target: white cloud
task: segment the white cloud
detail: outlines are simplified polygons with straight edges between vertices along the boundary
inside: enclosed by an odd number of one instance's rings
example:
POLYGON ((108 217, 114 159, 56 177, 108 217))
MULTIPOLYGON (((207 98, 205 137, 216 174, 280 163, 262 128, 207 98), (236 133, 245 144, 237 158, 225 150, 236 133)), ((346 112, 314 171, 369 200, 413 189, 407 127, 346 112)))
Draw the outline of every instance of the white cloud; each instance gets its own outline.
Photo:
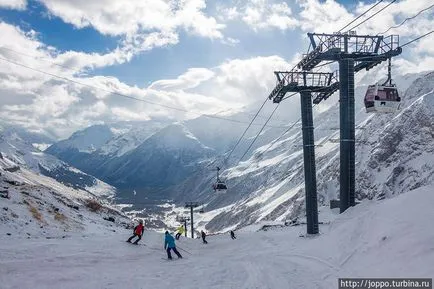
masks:
MULTIPOLYGON (((117 15, 112 11, 119 1, 93 1, 75 0, 73 5, 67 0, 52 0, 52 10, 78 27, 91 26, 107 34, 124 36, 118 48, 105 54, 70 51, 60 53, 56 48, 47 46, 39 40, 35 31, 25 32, 12 25, 0 21, 0 57, 102 89, 83 86, 0 61, 0 118, 32 129, 45 131, 63 137, 80 128, 97 123, 124 120, 144 120, 155 117, 166 117, 177 119, 196 117, 198 113, 210 114, 230 108, 235 109, 264 100, 275 84, 274 70, 287 70, 302 56, 297 55, 289 62, 277 56, 230 59, 213 68, 191 68, 173 79, 158 80, 147 87, 130 86, 113 77, 103 76, 89 77, 82 73, 56 65, 64 65, 81 71, 130 61, 137 53, 157 47, 177 44, 179 29, 184 29, 190 33, 212 38, 220 38, 221 28, 214 29, 217 22, 204 14, 204 1, 184 1, 175 7, 154 1, 161 11, 145 20, 147 27, 133 20, 123 19, 131 7, 119 13, 119 19, 114 19, 121 27, 110 26, 104 27, 105 17, 117 15), (162 14, 175 17, 161 26, 157 20, 162 14), (138 101, 114 95, 109 90, 144 100, 138 101), (150 104, 145 100, 181 109, 178 111, 150 104), (99 9, 106 11, 97 17, 91 11, 99 9), (203 28, 196 21, 205 23, 203 28), (103 2, 108 6, 100 8, 103 2)), ((297 28, 304 31, 321 30, 330 32, 338 29, 369 6, 361 3, 354 15, 334 1, 300 0, 301 12, 296 15, 297 28)), ((295 17, 289 7, 274 1, 272 6, 264 4, 264 0, 250 0, 249 5, 235 8, 228 12, 234 19, 249 22, 253 29, 292 29, 291 22, 280 21, 280 16, 287 20, 295 17), (248 7, 254 9, 244 14, 248 7)), ((400 72, 417 72, 434 68, 433 36, 405 47, 405 54, 394 61, 394 68, 400 72)), ((397 23, 428 5, 428 0, 417 1, 417 8, 409 6, 411 1, 404 0, 390 6, 384 16, 361 27, 362 32, 375 33, 397 23)), ((404 35, 404 40, 414 38, 431 27, 433 14, 426 13, 394 31, 404 35)), ((143 5, 138 2, 134 5, 143 5)))
POLYGON ((299 0, 299 4, 302 10, 299 15, 301 24, 300 26, 303 31, 320 32, 331 33, 339 30, 354 18, 354 15, 348 12, 344 6, 333 0, 327 0, 324 2, 320 2, 317 0, 299 0))
POLYGON ((121 46, 106 54, 94 53, 86 53, 74 51, 68 51, 57 55, 55 61, 58 64, 69 67, 76 70, 100 68, 117 64, 122 64, 130 61, 136 55, 142 52, 150 50, 157 47, 161 47, 178 43, 178 35, 173 33, 163 33, 153 32, 155 33, 136 35, 128 38, 124 40, 121 46))
POLYGON ((77 28, 81 28, 90 26, 103 34, 120 36, 125 35, 133 35, 151 31, 166 32, 173 32, 180 28, 200 36, 215 39, 223 38, 222 31, 224 25, 220 24, 212 17, 206 15, 203 11, 206 7, 205 0, 181 0, 175 1, 153 0, 142 1, 132 0, 117 1, 107 0, 92 1, 84 0, 40 0, 52 14, 59 17, 66 22, 72 24, 77 28))
POLYGON ((130 0, 119 1, 105 0, 92 1, 86 0, 40 0, 46 7, 50 15, 57 17, 79 29, 87 27, 92 27, 103 35, 121 37, 120 45, 114 50, 104 54, 98 53, 86 53, 74 51, 68 51, 57 57, 55 61, 61 65, 65 65, 77 70, 99 68, 129 62, 136 55, 154 48, 177 44, 179 40, 179 34, 181 30, 194 35, 211 39, 218 39, 225 43, 233 45, 235 41, 224 37, 222 31, 226 25, 217 22, 215 18, 205 14, 206 5, 205 0, 178 0, 169 2, 164 0, 148 0, 144 1, 130 0))
POLYGON ((0 60, 0 118, 4 120, 36 130, 43 130, 60 137, 65 137, 77 129, 96 123, 126 120, 144 120, 154 117, 164 117, 178 119, 197 117, 198 113, 211 114, 224 110, 244 106, 264 98, 275 83, 273 71, 277 69, 283 69, 290 64, 276 56, 229 60, 213 68, 192 68, 173 79, 159 80, 146 87, 129 86, 114 77, 102 76, 89 77, 83 74, 78 74, 74 71, 54 64, 60 63, 74 67, 97 66, 106 61, 120 61, 114 53, 103 55, 81 54, 74 52, 57 54, 55 48, 46 46, 38 40, 34 31, 25 32, 14 26, 0 22, 0 33, 4 36, 0 40, 0 57, 65 78, 60 79, 0 60), (111 91, 143 100, 139 101, 115 95, 111 91), (154 105, 146 102, 151 102, 177 108, 181 111, 172 110, 165 107, 154 105), (69 83, 66 78, 75 81, 69 83), (21 51, 18 55, 14 50, 21 51))
POLYGON ((241 20, 255 31, 265 29, 276 28, 282 30, 294 29, 300 24, 295 18, 290 8, 286 2, 277 2, 266 0, 249 0, 241 6, 220 7, 221 18, 231 21, 236 20, 241 20))
POLYGON ((179 39, 177 34, 168 32, 164 33, 155 32, 147 34, 142 34, 129 37, 124 40, 119 47, 105 54, 95 53, 87 53, 75 51, 58 52, 55 48, 47 46, 41 42, 36 37, 37 33, 34 31, 25 32, 17 27, 0 21, 0 32, 4 36, 0 40, 0 53, 7 58, 24 60, 26 64, 30 65, 36 62, 39 63, 38 58, 47 59, 58 66, 44 64, 43 67, 49 66, 54 69, 53 73, 60 71, 69 71, 69 74, 91 69, 104 67, 128 62, 138 53, 150 50, 156 47, 161 47, 178 43, 179 39))
POLYGON ((23 10, 26 8, 27 2, 26 0, 0 0, 0 8, 13 9, 19 10, 23 10))
POLYGON ((210 79, 214 76, 214 72, 208 69, 202 68, 190 68, 187 72, 180 76, 176 79, 155 81, 149 88, 159 90, 157 89, 170 90, 183 90, 192 88, 196 87, 203 82, 210 79))

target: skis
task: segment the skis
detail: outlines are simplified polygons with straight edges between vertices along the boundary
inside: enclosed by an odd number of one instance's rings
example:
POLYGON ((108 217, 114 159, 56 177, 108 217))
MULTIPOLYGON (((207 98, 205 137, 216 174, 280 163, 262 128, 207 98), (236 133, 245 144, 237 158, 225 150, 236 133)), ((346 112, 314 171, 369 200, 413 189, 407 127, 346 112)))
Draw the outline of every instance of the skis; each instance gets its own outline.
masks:
POLYGON ((175 261, 185 259, 187 258, 182 257, 184 258, 174 258, 170 259, 166 258, 161 258, 162 260, 171 261, 175 261))
POLYGON ((135 244, 131 242, 126 241, 123 243, 129 243, 130 245, 141 246, 147 246, 144 244, 135 244))

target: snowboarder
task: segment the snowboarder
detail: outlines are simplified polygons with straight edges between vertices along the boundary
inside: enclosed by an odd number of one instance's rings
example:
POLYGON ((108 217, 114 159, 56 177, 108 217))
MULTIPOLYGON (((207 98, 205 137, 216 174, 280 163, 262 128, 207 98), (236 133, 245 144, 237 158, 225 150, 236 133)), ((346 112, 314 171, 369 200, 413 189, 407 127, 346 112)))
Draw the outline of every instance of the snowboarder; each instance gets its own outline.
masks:
POLYGON ((138 245, 138 243, 141 239, 144 231, 143 219, 142 221, 140 218, 139 223, 137 226, 136 225, 133 231, 133 236, 130 237, 127 241, 127 242, 131 243, 132 239, 137 236, 139 238, 132 244, 138 245))
POLYGON ((232 239, 236 239, 234 231, 231 230, 230 233, 230 235, 232 239))
POLYGON ((174 252, 178 257, 178 258, 182 258, 182 255, 177 251, 175 243, 175 240, 172 235, 171 236, 167 230, 165 233, 165 240, 164 249, 166 250, 167 254, 169 260, 172 260, 171 252, 169 251, 173 250, 174 252))
POLYGON ((208 243, 205 238, 206 238, 206 234, 202 229, 201 234, 201 236, 204 244, 208 244, 208 243))
POLYGON ((179 228, 178 226, 177 233, 175 236, 176 240, 179 240, 180 236, 185 232, 185 229, 183 225, 182 224, 179 228))

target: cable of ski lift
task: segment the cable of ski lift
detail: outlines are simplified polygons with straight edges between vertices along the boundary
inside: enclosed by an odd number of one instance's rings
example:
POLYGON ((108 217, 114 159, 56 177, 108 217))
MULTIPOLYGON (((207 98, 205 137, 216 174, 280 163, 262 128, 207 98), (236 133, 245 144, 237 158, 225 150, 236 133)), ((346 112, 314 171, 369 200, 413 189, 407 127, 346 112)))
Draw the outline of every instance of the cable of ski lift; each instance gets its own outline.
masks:
POLYGON ((257 162, 262 159, 260 158, 276 143, 293 128, 301 121, 301 118, 300 118, 296 121, 286 130, 277 138, 271 142, 269 146, 262 152, 260 152, 260 155, 256 161, 257 162))
MULTIPOLYGON (((337 134, 337 131, 336 133, 332 133, 330 136, 320 143, 321 144, 322 144, 329 141, 334 134, 337 134)), ((284 171, 279 177, 279 179, 283 178, 288 172, 284 171)), ((289 130, 285 132, 279 137, 279 138, 283 137, 289 130)), ((316 150, 315 154, 315 158, 318 157, 318 153, 316 150)), ((265 150, 262 154, 262 157, 265 152, 272 146, 269 146, 266 151, 265 150)), ((304 165, 305 164, 301 163, 299 168, 302 167, 304 167, 304 165)), ((295 126, 301 119, 301 117, 298 121, 293 124, 295 126)), ((264 184, 266 183, 268 179, 264 179, 264 184)), ((314 107, 318 104, 316 104, 312 106, 314 107)), ((277 139, 276 143, 278 141, 277 139)))
POLYGON ((3 47, 0 47, 0 50, 7 50, 14 53, 28 57, 33 59, 40 60, 50 63, 55 66, 68 70, 77 74, 83 75, 84 73, 84 71, 80 71, 76 69, 72 68, 68 66, 56 63, 53 61, 43 57, 39 57, 25 53, 21 52, 11 48, 5 46, 1 46, 3 47))
POLYGON ((353 23, 357 20, 359 19, 370 11, 382 2, 384 1, 382 0, 379 1, 368 9, 358 16, 356 18, 346 25, 339 30, 337 31, 340 32, 353 23))
POLYGON ((409 41, 399 47, 403 47, 408 45, 425 37, 433 33, 434 33, 434 30, 433 30, 429 32, 410 41, 409 41))
POLYGON ((395 26, 390 27, 386 30, 383 32, 376 34, 379 35, 384 34, 391 30, 391 29, 395 29, 401 27, 406 21, 411 20, 417 17, 422 13, 434 7, 434 4, 432 4, 432 5, 419 11, 418 13, 411 17, 409 17, 404 20, 399 24, 395 26))
POLYGON ((361 25, 374 17, 384 10, 386 9, 391 5, 397 1, 398 0, 392 0, 391 2, 372 15, 365 19, 363 21, 349 29, 347 30, 349 31, 353 31, 353 30, 361 25))
MULTIPOLYGON (((262 156, 276 143, 287 133, 298 124, 300 123, 301 119, 301 117, 296 121, 283 132, 279 137, 272 141, 268 147, 262 152, 261 151, 260 156, 262 156)), ((315 104, 311 107, 313 108, 318 104, 315 104)), ((261 160, 259 159, 255 160, 257 161, 261 160)))
MULTIPOLYGON (((265 126, 264 124, 261 129, 251 143, 247 149, 237 163, 241 162, 241 161, 248 152, 262 132, 264 130, 265 126)), ((280 103, 275 107, 275 108, 271 114, 270 115, 265 124, 267 124, 270 120, 278 108, 280 103)))
POLYGON ((268 100, 268 98, 267 96, 265 100, 262 104, 258 111, 255 115, 251 122, 250 122, 248 126, 244 131, 241 136, 238 140, 237 142, 232 149, 228 156, 224 159, 223 164, 225 165, 227 161, 231 156, 235 150, 238 145, 241 141, 247 132, 249 128, 250 128, 254 121, 256 119, 260 112, 261 111, 268 100))

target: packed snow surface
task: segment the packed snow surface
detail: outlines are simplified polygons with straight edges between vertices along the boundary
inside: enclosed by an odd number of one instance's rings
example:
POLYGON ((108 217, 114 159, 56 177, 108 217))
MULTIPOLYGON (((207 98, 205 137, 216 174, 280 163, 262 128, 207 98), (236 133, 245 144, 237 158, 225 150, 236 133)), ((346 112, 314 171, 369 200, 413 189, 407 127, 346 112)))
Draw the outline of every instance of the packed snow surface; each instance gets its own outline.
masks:
POLYGON ((96 228, 92 233, 74 234, 64 239, 27 239, 23 236, 7 236, 0 226, 0 288, 72 288, 153 288, 300 288, 338 288, 338 277, 380 277, 387 278, 434 277, 434 230, 431 223, 434 218, 434 186, 420 188, 394 198, 381 201, 366 201, 340 215, 336 215, 333 221, 320 227, 321 234, 317 236, 299 237, 306 231, 304 226, 272 228, 266 231, 244 230, 237 232, 237 240, 231 240, 229 234, 209 236, 207 245, 202 244, 200 240, 182 238, 177 243, 184 260, 165 261, 162 234, 146 231, 141 242, 147 246, 136 246, 125 243, 130 234, 130 230, 113 231, 96 228))

